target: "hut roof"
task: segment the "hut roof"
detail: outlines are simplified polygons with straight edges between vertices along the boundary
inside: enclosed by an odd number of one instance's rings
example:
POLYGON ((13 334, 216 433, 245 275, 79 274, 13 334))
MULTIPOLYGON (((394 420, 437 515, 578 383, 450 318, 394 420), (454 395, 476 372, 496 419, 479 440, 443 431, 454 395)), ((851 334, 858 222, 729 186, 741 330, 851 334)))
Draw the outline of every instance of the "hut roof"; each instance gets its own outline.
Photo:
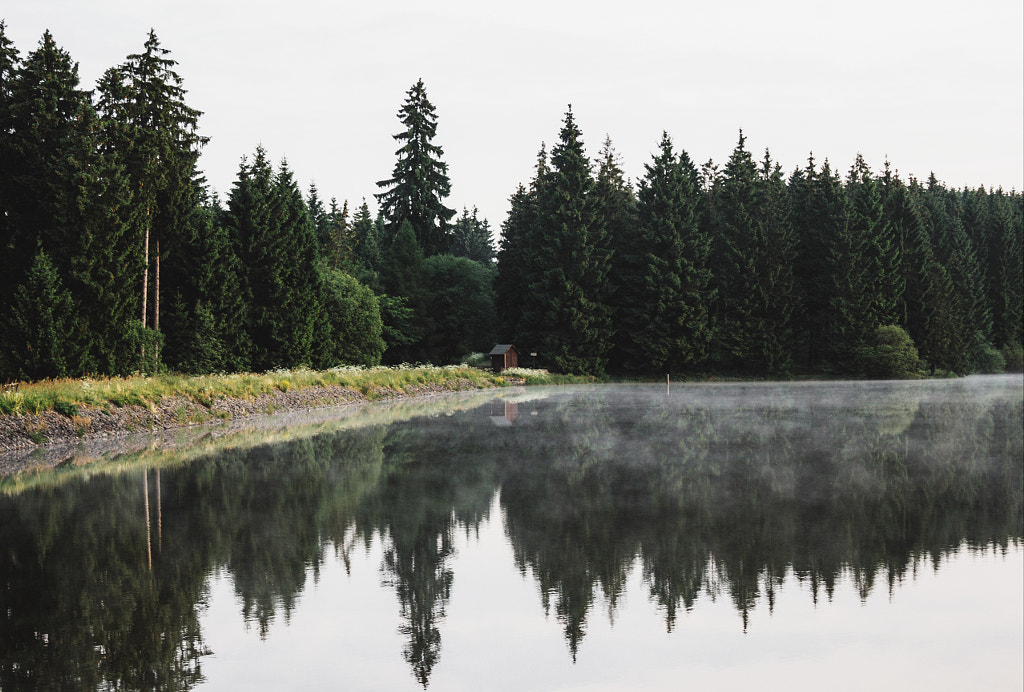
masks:
POLYGON ((497 344, 491 350, 488 355, 502 355, 506 353, 511 349, 515 347, 511 344, 497 344))

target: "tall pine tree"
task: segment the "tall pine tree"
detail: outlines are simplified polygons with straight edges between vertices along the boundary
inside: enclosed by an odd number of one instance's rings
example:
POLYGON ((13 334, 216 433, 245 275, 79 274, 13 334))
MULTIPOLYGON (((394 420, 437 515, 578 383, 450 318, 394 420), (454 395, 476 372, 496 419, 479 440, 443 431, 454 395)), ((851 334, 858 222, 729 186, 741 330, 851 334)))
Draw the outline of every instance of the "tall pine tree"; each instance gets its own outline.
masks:
POLYGON ((443 202, 450 192, 450 183, 441 147, 433 143, 437 128, 436 108, 428 100, 422 78, 408 90, 406 101, 397 114, 405 129, 393 137, 402 144, 396 152, 397 159, 391 178, 377 183, 384 191, 376 195, 383 215, 387 219, 389 236, 396 234, 403 221, 408 221, 425 256, 447 252, 451 242, 450 220, 456 212, 446 207, 443 202))
MULTIPOLYGON (((125 63, 106 72, 99 83, 99 109, 105 121, 110 145, 130 180, 138 212, 137 229, 143 260, 139 306, 142 325, 160 331, 160 263, 165 252, 181 245, 180 234, 189 234, 188 223, 196 218, 195 211, 200 202, 197 189, 200 177, 196 167, 200 150, 208 139, 198 134, 199 112, 186 104, 182 78, 174 70, 176 63, 151 29, 141 53, 129 55, 125 63)), ((168 276, 172 284, 188 281, 188 276, 168 276)))

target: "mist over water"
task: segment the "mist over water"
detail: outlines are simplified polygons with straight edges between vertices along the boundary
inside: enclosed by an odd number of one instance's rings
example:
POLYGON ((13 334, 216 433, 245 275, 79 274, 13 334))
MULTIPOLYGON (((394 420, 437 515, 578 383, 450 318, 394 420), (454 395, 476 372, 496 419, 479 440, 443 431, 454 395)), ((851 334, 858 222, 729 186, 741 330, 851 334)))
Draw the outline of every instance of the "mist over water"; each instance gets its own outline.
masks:
POLYGON ((935 676, 935 688, 983 679, 994 688, 1018 688, 1024 666, 1021 599, 1024 523, 1024 380, 1018 376, 911 382, 623 385, 507 390, 480 398, 448 398, 390 409, 347 410, 341 427, 321 418, 266 439, 203 441, 202 453, 132 457, 131 461, 0 486, 0 688, 193 689, 345 687, 351 689, 515 689, 677 687, 680 675, 714 684, 747 675, 794 684, 792 661, 808 672, 855 665, 850 685, 935 676), (935 663, 936 650, 955 646, 958 654, 935 663))

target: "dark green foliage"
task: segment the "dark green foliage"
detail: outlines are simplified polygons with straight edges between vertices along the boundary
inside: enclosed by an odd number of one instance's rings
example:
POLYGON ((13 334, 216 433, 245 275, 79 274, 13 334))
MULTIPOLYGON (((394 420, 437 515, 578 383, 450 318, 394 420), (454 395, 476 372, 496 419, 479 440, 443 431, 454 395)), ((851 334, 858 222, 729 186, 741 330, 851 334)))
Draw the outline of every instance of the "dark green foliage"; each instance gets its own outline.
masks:
POLYGON ((436 255, 424 261, 424 274, 431 291, 430 313, 433 317, 433 330, 428 339, 427 356, 429 361, 436 364, 457 363, 462 356, 472 352, 487 352, 496 341, 495 328, 494 268, 466 258, 447 255, 436 255))
POLYGON ((714 294, 710 286, 710 240, 698 223, 701 200, 696 171, 685 151, 676 154, 668 134, 664 134, 651 163, 645 165, 645 176, 640 180, 637 198, 636 238, 634 242, 616 244, 625 257, 616 260, 617 270, 635 274, 616 277, 620 285, 617 323, 627 368, 660 372, 674 372, 693 367, 706 359, 711 335, 708 309, 714 294))
POLYGON ((846 190, 850 203, 850 225, 852 230, 863 242, 862 262, 868 272, 863 290, 864 296, 863 307, 864 311, 863 324, 869 329, 874 326, 893 323, 897 320, 899 301, 904 289, 899 270, 901 260, 899 252, 900 247, 892 231, 890 222, 885 213, 883 198, 884 186, 871 172, 863 158, 859 154, 849 173, 846 190))
POLYGON ((190 373, 245 371, 250 368, 253 346, 246 324, 247 306, 242 293, 244 271, 229 229, 221 224, 217 208, 197 208, 196 217, 188 226, 191 232, 169 255, 166 265, 170 274, 188 278, 173 284, 168 292, 163 327, 166 337, 165 361, 173 370, 190 373))
MULTIPOLYGON (((536 273, 535 246, 532 239, 537 217, 537 196, 536 186, 539 181, 535 177, 533 189, 529 190, 520 185, 510 199, 510 210, 503 225, 497 256, 497 272, 495 278, 496 314, 498 321, 498 341, 505 343, 516 343, 522 345, 534 342, 530 331, 537 325, 532 316, 540 299, 529 290, 536 273), (523 319, 524 314, 529 315, 531 319, 523 319)), ((546 166, 546 153, 543 160, 546 166)))
POLYGON ((745 140, 741 131, 739 142, 721 175, 717 177, 711 192, 715 207, 712 222, 716 298, 715 305, 716 353, 718 361, 729 368, 777 374, 788 370, 792 355, 792 317, 795 310, 793 269, 796 252, 796 245, 781 171, 767 152, 760 171, 744 145, 745 140))
POLYGON ((381 255, 380 238, 377 233, 377 225, 374 221, 374 217, 370 215, 370 210, 365 199, 356 211, 355 216, 352 220, 352 234, 355 240, 355 254, 358 261, 360 271, 376 273, 380 271, 381 263, 381 255))
POLYGON ((433 329, 433 316, 430 312, 430 289, 424 267, 423 253, 416 239, 411 223, 404 220, 384 256, 384 268, 381 276, 384 293, 398 301, 386 301, 382 307, 385 324, 385 340, 388 346, 383 359, 390 364, 422 362, 427 358, 425 341, 433 329))
POLYGON ((456 212, 444 206, 444 200, 450 192, 450 183, 447 173, 447 164, 442 161, 443 149, 433 143, 437 127, 437 118, 434 107, 428 100, 422 79, 408 90, 406 102, 397 114, 405 129, 393 137, 403 145, 396 151, 397 159, 391 178, 377 183, 385 191, 376 195, 381 207, 381 212, 387 221, 389 233, 394 235, 404 221, 408 221, 425 256, 447 252, 451 243, 450 221, 456 212))
MULTIPOLYGON (((201 113, 186 104, 182 78, 174 71, 175 62, 151 29, 142 53, 129 55, 124 64, 106 71, 99 83, 99 109, 104 121, 108 149, 129 179, 135 213, 132 219, 131 230, 143 263, 139 280, 141 284, 139 308, 142 325, 160 331, 160 265, 166 251, 183 244, 182 237, 194 232, 189 226, 197 218, 199 175, 196 167, 201 147, 209 140, 198 134, 198 120, 201 113)), ((187 276, 173 273, 164 277, 165 289, 178 287, 189 280, 187 276)), ((159 344, 155 342, 156 364, 159 368, 159 344)))
POLYGON ((128 232, 133 206, 127 181, 112 156, 105 151, 104 134, 87 92, 78 89, 77 67, 47 31, 37 50, 30 53, 16 71, 4 76, 5 127, 0 134, 0 155, 5 165, 0 180, 0 240, 6 270, 0 273, 0 310, 5 309, 40 249, 45 251, 63 287, 74 295, 80 328, 64 336, 82 356, 71 373, 86 372, 127 373, 139 366, 129 353, 135 347, 130 337, 135 293, 129 283, 138 276, 141 256, 134 249, 128 232))
POLYGON ((859 155, 845 181, 813 159, 786 179, 768 154, 758 167, 741 139, 722 169, 710 161, 698 171, 666 134, 635 195, 607 138, 595 167, 587 158, 572 112, 567 113, 550 161, 542 145, 534 178, 513 193, 496 254, 488 222, 468 207, 456 221, 444 202, 451 188, 436 136, 437 116, 420 80, 407 93, 393 177, 379 183, 381 210, 375 218, 364 201, 350 219, 347 202, 326 204, 314 184, 304 200, 288 167, 273 171, 262 150, 242 165, 226 211, 209 199, 196 165, 204 139, 170 54, 150 31, 142 51, 102 75, 97 102, 79 86, 77 65, 47 31, 35 50, 22 57, 0 24, 0 292, 0 378, 156 371, 161 363, 188 372, 377 362, 382 334, 389 362, 454 359, 497 341, 510 342, 556 370, 579 373, 684 371, 708 366, 755 374, 784 374, 794 365, 812 370, 855 373, 880 324, 905 328, 931 371, 962 373, 1017 367, 1016 346, 1024 339, 1024 196, 1016 192, 947 189, 933 174, 925 186, 901 181, 888 167, 876 178, 859 155))
POLYGON ((248 309, 247 329, 253 348, 251 367, 256 370, 309 365, 312 357, 314 324, 319 308, 320 288, 317 281, 315 236, 303 199, 290 171, 284 162, 275 174, 262 148, 258 148, 251 164, 244 160, 240 166, 239 175, 229 197, 226 222, 233 235, 239 257, 245 269, 241 288, 248 309))
POLYGON ((613 316, 613 343, 609 353, 609 369, 617 371, 627 370, 634 365, 630 356, 629 345, 632 335, 627 323, 630 317, 636 315, 634 308, 638 304, 636 279, 643 249, 639 242, 637 216, 637 198, 631 183, 625 177, 618 154, 613 147, 610 137, 606 138, 597 160, 598 166, 594 193, 598 204, 598 214, 604 220, 608 246, 612 254, 608 279, 607 300, 613 316))
POLYGON ((471 212, 464 207, 462 214, 456 221, 452 228, 452 244, 450 250, 450 254, 457 257, 464 257, 482 264, 491 264, 495 258, 495 252, 489 224, 486 219, 479 219, 476 207, 471 212))
POLYGON ((856 358, 857 366, 861 373, 875 378, 907 378, 916 375, 920 368, 920 361, 917 350, 911 338, 903 328, 895 325, 878 326, 872 337, 856 349, 856 358))
POLYGON ((1004 360, 1006 372, 1020 372, 1024 371, 1024 348, 1018 343, 1014 344, 1009 344, 1004 347, 1001 352, 1004 360))
POLYGON ((14 292, 9 308, 0 314, 0 331, 3 335, 0 345, 0 368, 9 378, 27 380, 68 377, 83 371, 86 353, 81 343, 79 332, 81 327, 76 306, 71 294, 63 284, 54 265, 46 253, 41 249, 34 258, 25 276, 24 282, 14 292))
POLYGON ((607 292, 611 253, 607 243, 604 220, 599 214, 590 162, 585 155, 581 134, 570 109, 565 116, 558 144, 552 149, 550 173, 539 188, 536 256, 538 273, 529 285, 529 291, 544 300, 540 310, 521 319, 533 321, 529 329, 536 329, 538 337, 536 346, 541 360, 562 372, 598 375, 604 374, 612 341, 612 324, 607 292))
POLYGON ((984 339, 984 335, 979 331, 974 336, 972 343, 972 356, 971 371, 976 373, 995 374, 1007 371, 1006 360, 1002 352, 984 339))
POLYGON ((321 278, 322 292, 320 298, 322 314, 317 323, 317 334, 313 348, 313 365, 320 370, 341 365, 360 365, 369 367, 379 365, 385 346, 380 307, 377 298, 372 291, 348 274, 329 268, 323 271, 321 278))
POLYGON ((993 342, 1003 344, 1024 343, 1024 253, 1024 215, 1021 201, 1024 196, 1018 194, 1011 198, 998 189, 991 197, 990 252, 996 263, 990 276, 992 290, 993 342))

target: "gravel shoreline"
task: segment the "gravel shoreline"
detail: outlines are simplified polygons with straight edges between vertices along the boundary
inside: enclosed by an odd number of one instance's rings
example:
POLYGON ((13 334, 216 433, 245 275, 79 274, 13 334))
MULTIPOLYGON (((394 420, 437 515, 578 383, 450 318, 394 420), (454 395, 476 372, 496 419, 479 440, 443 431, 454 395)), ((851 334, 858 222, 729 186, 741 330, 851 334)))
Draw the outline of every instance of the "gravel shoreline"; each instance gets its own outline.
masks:
MULTIPOLYGON (((101 408, 80 406, 76 414, 69 417, 52 410, 40 414, 0 415, 0 452, 28 451, 42 447, 122 437, 141 432, 156 432, 239 419, 251 416, 286 411, 296 411, 370 401, 369 396, 340 384, 265 393, 250 399, 222 398, 209 407, 184 397, 166 397, 150 408, 137 405, 101 408)), ((413 387, 404 392, 383 388, 373 391, 373 400, 380 400, 479 389, 478 385, 467 379, 450 381, 445 384, 425 384, 413 387)))

